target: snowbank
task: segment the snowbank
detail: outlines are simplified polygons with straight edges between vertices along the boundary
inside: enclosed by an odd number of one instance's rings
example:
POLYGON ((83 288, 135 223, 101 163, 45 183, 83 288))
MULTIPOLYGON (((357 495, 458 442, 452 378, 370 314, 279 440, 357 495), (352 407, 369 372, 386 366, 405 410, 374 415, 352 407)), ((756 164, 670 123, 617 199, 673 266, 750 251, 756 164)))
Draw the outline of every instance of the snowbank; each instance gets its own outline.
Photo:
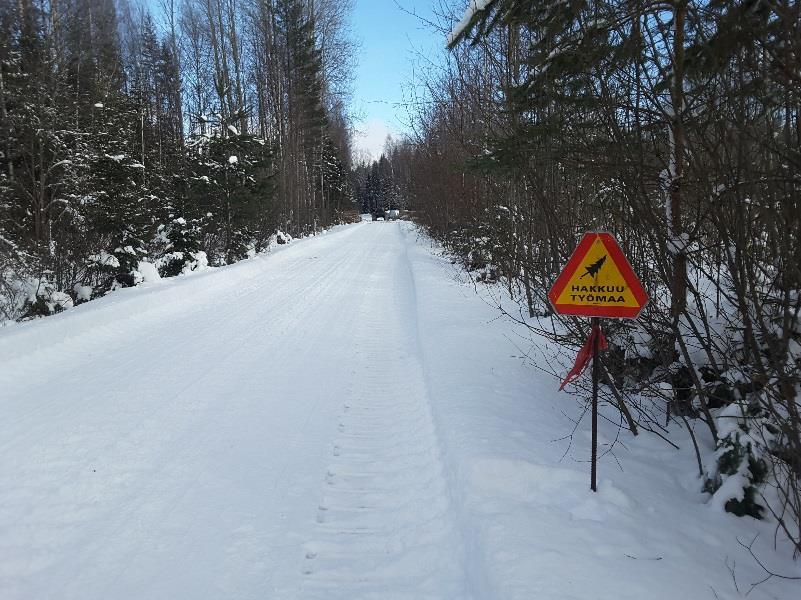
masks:
MULTIPOLYGON (((497 286, 478 286, 480 297, 473 297, 473 285, 431 241, 421 243, 420 231, 409 224, 403 224, 412 269, 418 331, 435 418, 449 466, 448 474, 463 524, 475 598, 510 600, 539 598, 574 600, 653 600, 738 598, 750 591, 749 599, 791 598, 798 594, 798 582, 773 578, 750 589, 767 576, 742 545, 755 539, 752 550, 775 571, 790 576, 801 575, 787 547, 773 548, 775 523, 735 517, 708 503, 711 496, 703 492, 689 435, 676 426, 670 436, 682 449, 677 451, 646 431, 636 438, 619 429, 619 415, 604 406, 600 427, 599 493, 589 492, 590 417, 571 395, 557 392, 560 383, 535 367, 554 353, 548 342, 532 337, 521 325, 498 319, 496 305, 504 292, 497 286)), ((713 440, 701 437, 705 457, 714 455, 713 440)), ((732 488, 742 483, 730 477, 732 488)))

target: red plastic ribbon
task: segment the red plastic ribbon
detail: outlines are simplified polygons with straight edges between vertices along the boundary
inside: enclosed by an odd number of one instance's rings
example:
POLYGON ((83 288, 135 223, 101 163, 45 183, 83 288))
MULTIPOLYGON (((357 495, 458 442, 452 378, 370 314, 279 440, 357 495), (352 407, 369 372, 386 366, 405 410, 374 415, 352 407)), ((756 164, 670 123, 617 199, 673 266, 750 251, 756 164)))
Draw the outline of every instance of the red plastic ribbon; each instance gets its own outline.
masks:
POLYGON ((579 377, 584 371, 589 363, 593 353, 593 348, 596 338, 598 339, 598 349, 603 350, 608 348, 608 343, 599 325, 594 325, 588 338, 578 353, 573 367, 559 388, 560 391, 571 381, 579 377))

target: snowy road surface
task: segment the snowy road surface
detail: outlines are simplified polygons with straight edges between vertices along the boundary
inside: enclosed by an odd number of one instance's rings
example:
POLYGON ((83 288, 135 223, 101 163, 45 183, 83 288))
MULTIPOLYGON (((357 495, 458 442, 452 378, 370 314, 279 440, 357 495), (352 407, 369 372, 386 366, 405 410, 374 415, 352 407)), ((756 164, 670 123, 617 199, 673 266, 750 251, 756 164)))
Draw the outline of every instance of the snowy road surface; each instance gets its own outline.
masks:
MULTIPOLYGON (((707 510, 685 473, 693 473, 691 461, 653 474, 653 461, 676 462, 674 450, 652 439, 630 447, 622 474, 611 457, 602 463, 601 492, 594 497, 587 492, 586 436, 578 433, 571 446, 553 441, 569 432, 579 409, 518 356, 509 326, 491 322, 496 315, 406 223, 364 223, 340 229, 230 267, 119 292, 58 316, 0 331, 0 599, 15 599, 272 599, 612 599, 737 597, 727 561, 747 562, 733 536, 749 536, 754 526, 707 510)), ((785 598, 791 584, 774 580, 755 589, 750 598, 785 598)), ((751 569, 739 575, 750 583, 759 573, 751 569)))

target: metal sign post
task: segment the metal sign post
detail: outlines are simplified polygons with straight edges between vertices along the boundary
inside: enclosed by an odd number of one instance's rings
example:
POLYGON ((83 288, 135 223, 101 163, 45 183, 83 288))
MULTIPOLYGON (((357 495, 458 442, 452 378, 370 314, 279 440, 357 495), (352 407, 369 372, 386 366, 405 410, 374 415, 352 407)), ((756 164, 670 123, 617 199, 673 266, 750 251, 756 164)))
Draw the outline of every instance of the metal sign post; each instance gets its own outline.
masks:
MULTIPOLYGON (((592 368, 592 399, 591 464, 591 491, 597 492, 597 462, 598 430, 598 389, 600 372, 599 357, 599 336, 595 335, 593 339, 592 368)), ((592 317, 592 326, 593 330, 600 331, 600 321, 599 317, 592 317)))
POLYGON ((572 256, 547 295, 556 313, 591 317, 591 334, 579 352, 573 367, 561 385, 560 390, 584 371, 590 359, 592 360, 592 384, 591 491, 597 491, 598 401, 598 390, 600 375, 600 351, 607 348, 607 343, 600 326, 600 318, 636 318, 648 300, 648 296, 613 235, 605 232, 586 232, 572 256))

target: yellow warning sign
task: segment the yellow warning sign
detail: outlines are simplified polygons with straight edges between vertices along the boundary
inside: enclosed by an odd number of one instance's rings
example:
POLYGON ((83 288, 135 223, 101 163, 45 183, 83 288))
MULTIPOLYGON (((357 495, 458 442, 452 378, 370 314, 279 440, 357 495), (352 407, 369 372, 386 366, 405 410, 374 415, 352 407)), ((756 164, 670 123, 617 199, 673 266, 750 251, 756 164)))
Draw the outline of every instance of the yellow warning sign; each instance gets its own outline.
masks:
POLYGON ((609 233, 591 232, 586 234, 549 293, 549 297, 556 310, 561 313, 589 316, 622 317, 636 317, 647 301, 648 297, 613 236, 609 233))

